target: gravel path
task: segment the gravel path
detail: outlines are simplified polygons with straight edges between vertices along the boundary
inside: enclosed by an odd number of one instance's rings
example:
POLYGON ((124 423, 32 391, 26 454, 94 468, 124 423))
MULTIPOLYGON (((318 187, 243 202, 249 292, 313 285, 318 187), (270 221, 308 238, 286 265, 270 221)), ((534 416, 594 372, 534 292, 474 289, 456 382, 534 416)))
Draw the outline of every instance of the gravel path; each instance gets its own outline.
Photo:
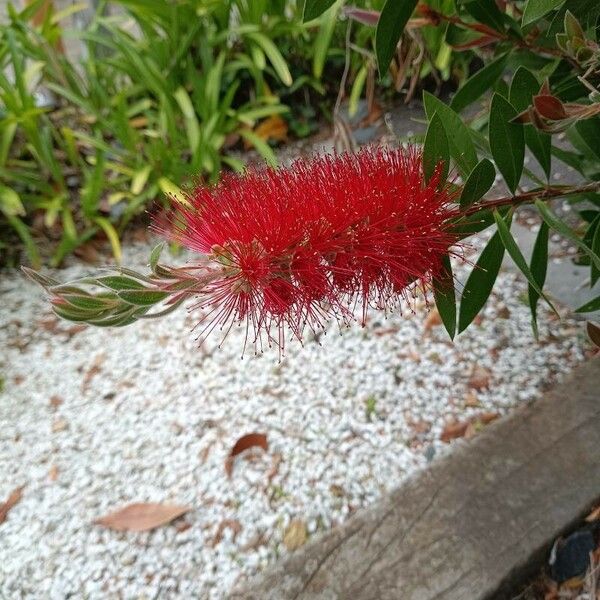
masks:
MULTIPOLYGON (((164 319, 115 330, 84 328, 53 320, 39 290, 15 273, 1 281, 0 373, 4 378, 4 390, 0 395, 0 500, 23 484, 23 497, 0 526, 0 598, 62 599, 67 598, 221 598, 246 575, 259 571, 291 547, 347 518, 354 511, 371 503, 452 445, 439 440, 447 421, 491 412, 503 414, 572 368, 584 355, 582 327, 567 318, 557 321, 541 306, 541 338, 538 344, 531 335, 524 283, 511 272, 503 272, 481 321, 452 344, 421 306, 415 315, 372 316, 366 328, 352 327, 340 336, 333 325, 319 343, 290 344, 281 363, 276 354, 240 359, 243 332, 233 331, 222 350, 214 338, 198 350, 190 330, 195 320, 183 310, 164 319), (118 533, 93 524, 94 519, 129 503, 148 501, 187 504, 193 509, 180 520, 149 533, 118 533), (270 451, 237 457, 231 479, 225 473, 224 462, 237 438, 253 431, 267 434, 270 451), (296 540, 288 533, 292 522, 296 540)), ((125 264, 142 266, 150 246, 139 244, 126 248, 125 264)), ((59 275, 64 279, 86 273, 86 267, 75 265, 59 275)))

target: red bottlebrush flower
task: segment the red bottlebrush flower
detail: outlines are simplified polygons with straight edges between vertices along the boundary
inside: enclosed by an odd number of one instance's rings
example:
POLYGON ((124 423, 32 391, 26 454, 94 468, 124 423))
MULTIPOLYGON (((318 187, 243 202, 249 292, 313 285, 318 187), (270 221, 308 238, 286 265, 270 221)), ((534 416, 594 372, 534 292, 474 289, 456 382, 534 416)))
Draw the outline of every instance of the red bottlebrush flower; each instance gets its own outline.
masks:
POLYGON ((251 170, 242 175, 227 174, 215 187, 199 187, 188 197, 188 205, 179 207, 154 227, 168 238, 209 257, 207 269, 212 269, 213 279, 203 287, 197 307, 206 309, 207 332, 216 326, 228 330, 235 323, 246 322, 255 344, 261 345, 264 337, 282 347, 286 328, 301 340, 304 328, 319 329, 331 316, 348 323, 355 303, 362 303, 364 323, 368 306, 389 310, 409 298, 408 288, 414 281, 425 287, 440 272, 442 258, 457 241, 449 226, 449 219, 458 212, 451 204, 455 198, 446 182, 441 182, 439 172, 426 183, 422 171, 422 155, 419 149, 366 148, 357 153, 298 160, 288 169, 251 170))

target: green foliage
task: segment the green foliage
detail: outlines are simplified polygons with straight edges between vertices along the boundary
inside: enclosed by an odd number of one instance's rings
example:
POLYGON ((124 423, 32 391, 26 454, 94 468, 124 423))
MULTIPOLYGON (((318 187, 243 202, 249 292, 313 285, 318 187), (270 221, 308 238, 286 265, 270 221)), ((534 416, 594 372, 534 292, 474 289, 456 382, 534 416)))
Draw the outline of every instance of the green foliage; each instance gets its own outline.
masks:
POLYGON ((86 5, 76 5, 60 13, 49 11, 41 25, 34 25, 31 19, 43 2, 36 0, 21 12, 9 5, 8 22, 0 28, 0 258, 12 246, 10 229, 19 236, 34 267, 47 255, 54 266, 78 246, 100 233, 109 240, 116 260, 120 258, 120 237, 126 225, 150 204, 166 195, 180 197, 193 177, 215 182, 223 168, 242 169, 234 144, 240 135, 247 146, 253 146, 270 165, 276 162, 267 137, 254 132, 256 125, 273 116, 290 114, 286 99, 324 92, 317 77, 305 74, 311 62, 320 77, 332 42, 335 17, 328 14, 309 25, 303 24, 296 3, 273 0, 223 0, 120 0, 102 1, 84 31, 64 29, 63 19, 86 5), (73 61, 63 52, 63 39, 75 36, 84 46, 81 61, 73 61), (315 50, 307 33, 316 32, 321 41, 315 50), (288 61, 293 48, 296 63, 288 61), (45 238, 42 249, 36 242, 45 238))
MULTIPOLYGON (((449 262, 445 267, 443 281, 434 281, 434 293, 439 312, 450 336, 467 328, 486 303, 495 282, 506 251, 528 282, 528 297, 534 331, 537 336, 537 306, 539 298, 549 301, 543 290, 547 272, 549 233, 552 229, 578 249, 577 263, 589 266, 592 287, 600 280, 600 89, 600 51, 597 46, 600 5, 585 0, 570 2, 546 0, 528 0, 500 5, 493 0, 460 0, 450 6, 431 1, 419 6, 419 15, 445 27, 445 41, 457 52, 476 53, 483 64, 461 83, 448 104, 428 92, 422 94, 428 124, 424 142, 424 176, 429 178, 440 160, 460 175, 464 183, 458 201, 464 214, 455 220, 454 229, 464 237, 492 226, 496 230, 480 255, 465 284, 461 297, 456 326, 456 300, 449 262), (540 214, 541 225, 529 263, 509 230, 513 208, 525 203, 534 204, 540 214), (549 183, 553 157, 566 163, 584 177, 585 182, 577 187, 546 184, 524 165, 526 147, 533 154, 549 183), (572 228, 547 205, 548 200, 565 196, 581 207, 580 216, 588 224, 584 227, 572 228), (494 184, 497 169, 502 176, 508 193, 490 202, 484 198, 494 184), (565 131, 572 148, 559 144, 552 136, 565 131)), ((388 2, 377 24, 380 68, 386 68, 391 54, 402 34, 396 24, 406 24, 405 19, 387 17, 388 2), (394 22, 382 23, 387 18, 394 22)), ((600 311, 600 298, 595 298, 577 310, 584 312, 600 311)), ((413 4, 396 2, 393 9, 399 13, 413 4)))

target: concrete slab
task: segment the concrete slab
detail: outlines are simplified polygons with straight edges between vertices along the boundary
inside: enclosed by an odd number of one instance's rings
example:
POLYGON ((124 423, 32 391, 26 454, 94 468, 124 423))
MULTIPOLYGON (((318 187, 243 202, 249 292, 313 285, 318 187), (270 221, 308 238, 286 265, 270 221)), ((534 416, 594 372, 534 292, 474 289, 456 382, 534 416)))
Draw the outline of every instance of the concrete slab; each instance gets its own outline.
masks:
POLYGON ((232 593, 234 600, 338 599, 369 600, 471 600, 499 598, 532 569, 554 538, 574 523, 600 496, 600 356, 578 367, 567 380, 543 397, 489 427, 472 440, 467 441, 368 510, 356 514, 347 523, 291 555, 242 590, 232 593))

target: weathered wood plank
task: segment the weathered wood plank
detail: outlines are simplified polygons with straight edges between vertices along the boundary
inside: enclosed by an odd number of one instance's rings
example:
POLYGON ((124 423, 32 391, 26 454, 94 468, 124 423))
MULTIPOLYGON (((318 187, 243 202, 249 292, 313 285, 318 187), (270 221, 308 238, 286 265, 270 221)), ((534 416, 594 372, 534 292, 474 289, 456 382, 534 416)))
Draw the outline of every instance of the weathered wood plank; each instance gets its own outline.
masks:
POLYGON ((579 366, 565 382, 541 398, 491 426, 471 441, 463 443, 451 453, 414 477, 373 507, 358 513, 345 524, 280 562, 244 589, 232 594, 234 600, 306 600, 344 598, 355 600, 471 600, 499 597, 531 564, 532 557, 541 555, 555 537, 571 524, 600 497, 600 357, 579 366))

